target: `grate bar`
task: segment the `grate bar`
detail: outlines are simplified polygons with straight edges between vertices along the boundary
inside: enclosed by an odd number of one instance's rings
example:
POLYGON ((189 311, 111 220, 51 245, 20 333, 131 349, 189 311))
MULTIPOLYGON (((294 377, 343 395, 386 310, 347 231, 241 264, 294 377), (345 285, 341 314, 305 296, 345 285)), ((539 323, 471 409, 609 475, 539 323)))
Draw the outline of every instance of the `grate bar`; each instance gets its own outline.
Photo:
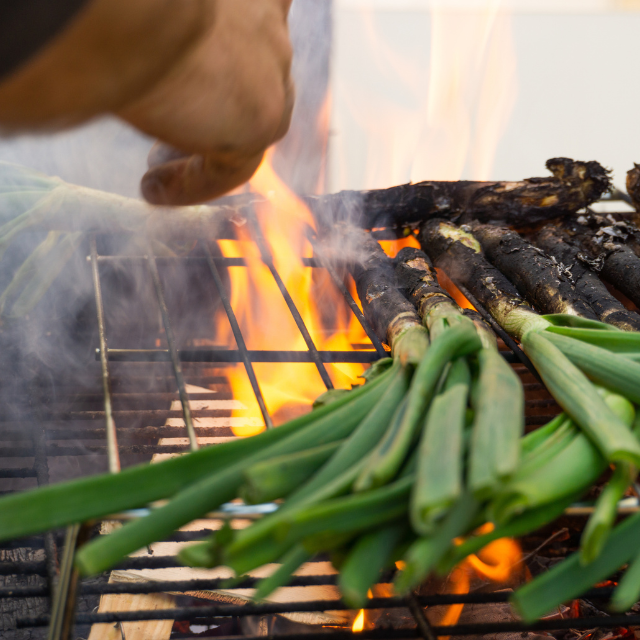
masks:
MULTIPOLYGON (((33 435, 34 455, 34 462, 33 469, 36 480, 39 487, 49 484, 49 470, 47 458, 46 441, 46 433, 41 424, 34 431, 33 435)), ((55 537, 52 531, 46 531, 43 537, 49 594, 53 594, 58 580, 58 552, 55 537)), ((21 471, 20 468, 6 471, 21 471)))
MULTIPOLYGON (((142 620, 190 620, 236 616, 269 615, 299 612, 353 610, 339 599, 307 602, 233 605, 220 605, 156 610, 92 613, 77 614, 76 624, 86 624, 128 622, 142 620)), ((434 636, 481 635, 534 631, 546 631, 567 629, 622 628, 640 626, 640 615, 616 615, 544 620, 539 620, 533 623, 511 622, 460 624, 444 626, 432 626, 434 636)), ((363 632, 355 634, 347 633, 345 638, 380 637, 386 638, 405 637, 397 634, 402 631, 409 632, 414 638, 417 630, 385 629, 378 632, 363 632)), ((407 599, 382 599, 370 599, 366 604, 365 609, 400 608, 408 608, 407 599)), ((18 619, 18 627, 43 626, 48 623, 49 615, 18 619)), ((315 634, 304 634, 303 638, 313 638, 315 634)), ((319 638, 326 640, 326 632, 319 638)), ((340 633, 330 635, 334 638, 340 636, 340 633)))
MULTIPOLYGON (((200 263, 207 260, 206 256, 156 256, 156 261, 160 263, 173 263, 177 262, 184 263, 200 263)), ((98 262, 114 263, 126 261, 133 262, 142 262, 146 261, 146 256, 115 255, 98 255, 98 262)), ((248 261, 252 258, 234 257, 212 256, 213 261, 217 264, 225 267, 240 266, 247 266, 248 261)), ((321 266, 315 258, 307 258, 303 257, 301 260, 305 266, 315 268, 321 268, 321 266)))
POLYGON ((388 354, 377 335, 375 333, 342 280, 339 277, 329 260, 325 259, 320 249, 313 236, 311 227, 307 237, 310 242, 319 265, 326 269, 335 285, 341 293, 350 308, 360 323, 362 327, 374 346, 377 353, 381 358, 388 357, 388 354))
POLYGON ((518 359, 539 382, 542 382, 541 378, 530 360, 517 344, 495 320, 488 311, 484 308, 468 289, 454 279, 454 283, 462 293, 489 324, 495 332, 512 351, 518 359))
POLYGON ((406 599, 408 607, 416 623, 418 631, 420 632, 420 636, 425 640, 437 640, 437 639, 432 626, 426 616, 424 610, 412 592, 406 599))
POLYGON ((252 364, 241 330, 220 276, 219 272, 212 255, 205 243, 201 241, 201 246, 205 254, 210 271, 230 324, 238 349, 239 355, 245 368, 248 377, 255 397, 261 412, 266 428, 273 428, 273 423, 270 416, 256 376, 252 364))
POLYGON ((100 355, 102 382, 108 462, 108 468, 111 473, 118 473, 121 467, 118 449, 117 433, 113 413, 110 375, 108 361, 108 350, 105 326, 103 302, 98 265, 98 256, 96 238, 94 234, 90 241, 90 255, 99 333, 100 355))
MULTIPOLYGON (((380 355, 373 350, 351 351, 320 351, 316 350, 315 354, 309 351, 248 350, 247 355, 251 363, 316 363, 317 359, 321 363, 360 363, 367 364, 380 359, 380 355)), ((198 348, 199 349, 182 349, 176 353, 181 362, 243 363, 242 355, 238 350, 198 348)), ((171 361, 170 351, 165 349, 109 349, 109 360, 123 362, 166 362, 171 361)), ((96 350, 96 357, 100 357, 99 350, 96 350)))
POLYGON ((65 640, 69 638, 73 621, 79 576, 73 565, 76 546, 86 536, 86 531, 81 524, 75 524, 68 527, 67 530, 64 549, 61 562, 60 575, 53 599, 51 617, 47 616, 49 625, 48 634, 48 640, 65 640))
MULTIPOLYGON (((150 593, 202 591, 229 588, 228 579, 219 577, 218 579, 200 579, 181 581, 120 582, 96 583, 82 583, 79 588, 79 593, 85 595, 120 594, 146 594, 150 593)), ((462 594, 439 594, 415 596, 415 600, 421 607, 432 606, 445 606, 459 604, 491 604, 508 602, 510 593, 502 590, 497 592, 473 592, 462 594)), ((28 586, 24 587, 0 587, 0 598, 27 597, 41 597, 47 595, 47 588, 43 586, 28 586)), ((334 573, 329 575, 314 575, 294 576, 288 586, 318 586, 335 585, 337 577, 334 573)), ((609 599, 614 591, 614 587, 598 587, 585 592, 580 598, 592 600, 609 599)), ((262 578, 247 578, 233 585, 234 590, 254 587, 262 578)), ((385 607, 393 605, 395 601, 393 598, 379 598, 377 602, 385 602, 385 607)), ((381 577, 381 582, 391 582, 393 574, 381 577)))
POLYGON ((275 266, 274 261, 255 214, 251 211, 248 217, 252 226, 256 243, 260 252, 262 260, 271 273, 307 346, 310 357, 318 370, 324 384, 327 389, 333 389, 334 387, 318 351, 304 322, 301 315, 275 266))
POLYGON ((192 420, 190 407, 179 356, 176 348, 174 336, 164 293, 158 270, 155 256, 150 241, 147 241, 147 261, 152 278, 161 314, 166 337, 169 349, 169 353, 177 385, 184 420, 190 445, 192 451, 198 450, 199 447, 192 420))

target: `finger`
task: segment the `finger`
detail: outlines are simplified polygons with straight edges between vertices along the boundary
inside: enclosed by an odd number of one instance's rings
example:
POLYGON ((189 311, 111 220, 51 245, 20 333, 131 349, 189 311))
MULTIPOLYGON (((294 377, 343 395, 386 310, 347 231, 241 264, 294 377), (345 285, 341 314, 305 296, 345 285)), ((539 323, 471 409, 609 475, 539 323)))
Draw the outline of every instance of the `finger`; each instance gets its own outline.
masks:
POLYGON ((285 18, 288 14, 293 0, 278 0, 278 1, 282 8, 283 12, 285 16, 285 18))
POLYGON ((211 200, 224 194, 247 181, 257 169, 262 159, 263 152, 241 162, 230 162, 208 156, 193 155, 188 158, 174 160, 151 168, 143 177, 141 183, 141 191, 146 200, 152 204, 177 206, 195 204, 211 200))
POLYGON ((295 86, 292 80, 289 77, 285 90, 285 101, 281 121, 273 137, 273 142, 280 140, 286 134, 290 127, 295 100, 295 86))
POLYGON ((148 167, 151 168, 176 160, 188 158, 191 154, 182 151, 172 146, 160 141, 159 141, 154 144, 149 153, 147 159, 148 167))

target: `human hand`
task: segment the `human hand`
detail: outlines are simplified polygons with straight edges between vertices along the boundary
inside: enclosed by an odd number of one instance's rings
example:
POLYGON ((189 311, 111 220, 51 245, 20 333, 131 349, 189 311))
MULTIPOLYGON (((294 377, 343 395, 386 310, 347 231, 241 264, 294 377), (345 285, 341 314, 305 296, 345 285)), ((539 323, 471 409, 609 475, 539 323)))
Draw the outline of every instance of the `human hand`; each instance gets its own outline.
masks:
POLYGON ((210 26, 188 55, 149 93, 119 112, 126 120, 163 141, 154 147, 149 157, 149 169, 142 181, 142 192, 146 199, 155 204, 185 205, 215 198, 248 180, 259 165, 266 148, 282 137, 289 128, 295 92, 289 76, 291 57, 286 21, 290 0, 217 0, 215 13, 210 26))
POLYGON ((142 180, 142 192, 149 201, 159 204, 188 204, 214 198, 247 180, 258 166, 266 148, 287 132, 293 105, 293 88, 290 78, 291 53, 286 18, 292 0, 150 0, 91 0, 72 23, 39 53, 8 77, 0 80, 0 126, 6 130, 27 130, 71 126, 104 112, 113 112, 163 143, 150 153, 150 170, 142 180))

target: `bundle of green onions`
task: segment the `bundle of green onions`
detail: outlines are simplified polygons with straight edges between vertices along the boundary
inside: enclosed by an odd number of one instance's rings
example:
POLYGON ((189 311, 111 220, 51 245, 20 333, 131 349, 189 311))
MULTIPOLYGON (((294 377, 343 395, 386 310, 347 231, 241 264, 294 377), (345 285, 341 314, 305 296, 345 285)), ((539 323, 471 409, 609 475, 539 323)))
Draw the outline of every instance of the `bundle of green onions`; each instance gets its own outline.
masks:
MULTIPOLYGON (((492 534, 470 538, 454 551, 452 563, 497 537, 522 534, 554 519, 570 501, 582 495, 609 466, 613 465, 613 474, 599 497, 582 537, 580 552, 515 593, 513 602, 526 620, 532 620, 564 601, 578 596, 587 588, 610 575, 637 555, 637 544, 620 542, 640 533, 640 516, 633 516, 614 529, 618 502, 635 478, 640 460, 639 422, 634 407, 640 403, 640 368, 637 361, 640 350, 640 333, 621 331, 612 326, 576 315, 575 300, 558 295, 550 278, 540 283, 536 295, 545 296, 557 305, 566 304, 565 313, 540 316, 523 301, 513 284, 483 256, 482 248, 490 245, 490 256, 497 265, 509 248, 504 236, 511 232, 483 228, 463 229, 444 221, 431 221, 422 228, 419 240, 438 266, 446 270, 453 280, 468 289, 506 331, 517 338, 547 387, 565 413, 525 438, 529 443, 518 471, 498 489, 487 506, 487 516, 497 525, 492 534)), ((618 610, 625 610, 640 597, 640 560, 628 570, 611 603, 618 610)), ((515 268, 514 281, 522 285, 527 267, 525 263, 515 268)))
MULTIPOLYGON (((412 297, 429 332, 430 345, 413 373, 405 395, 398 394, 391 420, 379 425, 376 418, 390 400, 382 396, 380 403, 319 471, 308 469, 309 478, 303 486, 278 496, 284 500, 278 511, 241 531, 217 533, 204 543, 187 548, 180 557, 190 565, 210 567, 220 564, 231 567, 239 576, 267 562, 281 562, 280 568, 258 586, 257 597, 263 597, 288 581, 292 573, 316 551, 329 552, 340 571, 339 584, 346 602, 353 607, 362 606, 382 570, 400 559, 406 563, 395 584, 402 593, 420 583, 452 547, 454 538, 481 523, 481 504, 518 468, 523 424, 523 392, 518 378, 498 353, 493 336, 479 319, 466 317, 448 294, 438 286, 434 270, 425 254, 398 256, 396 278, 412 297), (336 464, 362 438, 367 438, 366 450, 360 446, 349 464, 336 464)), ((356 245, 367 247, 359 268, 353 269, 363 307, 379 299, 382 280, 379 275, 389 262, 375 242, 365 235, 356 245), (361 278, 361 264, 366 264, 370 278, 361 278)), ((267 468, 274 478, 280 477, 283 460, 271 461, 246 472, 247 484, 255 492, 255 477, 264 478, 267 468)), ((312 452, 296 456, 295 464, 303 468, 312 452)), ((342 232, 341 237, 363 233, 352 229, 342 232)))
POLYGON ((395 268, 376 242, 361 230, 343 229, 341 237, 358 246, 358 258, 350 265, 365 311, 392 346, 393 357, 376 364, 363 387, 329 397, 308 415, 254 437, 203 450, 159 464, 129 469, 115 476, 100 476, 13 495, 0 500, 0 539, 17 537, 170 498, 166 505, 152 509, 149 514, 87 544, 78 551, 75 563, 84 575, 106 570, 134 551, 171 534, 176 529, 239 496, 252 503, 281 498, 284 504, 273 514, 238 532, 225 528, 208 540, 183 550, 182 559, 191 565, 210 566, 225 563, 239 576, 264 563, 278 561, 282 566, 258 586, 257 597, 264 597, 288 580, 292 572, 316 551, 330 551, 340 571, 340 584, 347 601, 356 607, 366 600, 367 590, 388 563, 405 558, 408 567, 397 584, 402 591, 419 582, 450 547, 452 537, 464 533, 478 521, 481 503, 518 469, 523 418, 523 395, 519 380, 497 353, 494 341, 480 320, 466 317, 447 294, 440 290, 430 265, 411 298, 420 305, 422 324, 414 306, 397 290, 396 279, 407 281, 415 270, 407 260, 395 268))
MULTIPOLYGON (((412 305, 392 286, 385 291, 381 290, 375 304, 386 304, 388 309, 389 339, 395 357, 382 360, 368 372, 366 384, 351 391, 328 398, 309 414, 254 437, 220 445, 157 464, 130 468, 116 475, 102 475, 17 494, 0 500, 0 539, 10 539, 143 506, 158 500, 174 497, 167 506, 153 510, 150 515, 124 527, 113 535, 98 540, 84 549, 78 557, 78 564, 87 574, 106 569, 128 554, 156 540, 161 540, 181 526, 203 515, 236 496, 245 481, 245 472, 259 463, 320 447, 305 459, 305 467, 317 469, 340 441, 350 436, 348 448, 341 447, 325 476, 333 480, 332 468, 349 467, 360 459, 367 447, 373 447, 369 430, 373 421, 380 432, 384 430, 405 394, 416 361, 420 361, 428 342, 427 336, 412 305), (108 552, 102 553, 105 541, 108 552), (366 425, 359 427, 366 417, 366 425)), ((370 280, 365 268, 359 280, 363 284, 370 280)), ((286 473, 278 481, 290 481, 296 474, 286 473)), ((386 264, 387 277, 393 278, 392 268, 386 264)), ((256 483, 261 492, 267 490, 260 480, 256 483)), ((379 278, 384 279, 384 269, 377 269, 379 278)), ((272 488, 270 498, 280 490, 272 488)))
MULTIPOLYGON (((391 346, 392 356, 370 368, 363 386, 321 397, 312 413, 253 437, 205 449, 154 465, 134 467, 115 475, 98 476, 8 496, 0 500, 0 540, 24 536, 169 499, 144 516, 81 547, 75 564, 84 576, 107 570, 138 549, 169 536, 177 529, 238 497, 251 504, 281 499, 278 510, 240 531, 225 527, 206 540, 184 549, 180 556, 187 565, 209 567, 225 564, 239 577, 266 563, 277 562, 280 568, 259 583, 255 596, 262 599, 289 580, 298 567, 317 552, 328 552, 339 571, 339 584, 348 606, 361 607, 382 570, 404 561, 394 583, 400 595, 419 585, 433 571, 444 574, 464 558, 499 537, 523 535, 555 519, 594 484, 610 464, 614 473, 598 501, 583 537, 580 554, 518 591, 513 601, 527 620, 539 616, 558 603, 574 596, 634 558, 638 551, 628 541, 640 532, 640 516, 634 516, 615 529, 616 504, 634 478, 640 459, 639 423, 634 405, 640 402, 640 336, 576 314, 583 308, 573 298, 563 313, 542 317, 526 304, 512 283, 484 258, 480 244, 471 232, 441 220, 424 224, 420 239, 427 253, 405 248, 392 263, 369 233, 337 224, 325 246, 347 256, 364 312, 376 332, 391 346), (511 335, 517 338, 565 413, 525 437, 523 385, 498 352, 494 336, 477 314, 461 310, 439 286, 431 259, 457 282, 465 285, 511 335), (490 533, 476 534, 477 528, 490 520, 496 526, 490 533)), ((622 609, 640 594, 640 559, 636 560, 615 594, 614 605, 622 609)), ((570 293, 539 292, 540 298, 558 304, 570 293)))

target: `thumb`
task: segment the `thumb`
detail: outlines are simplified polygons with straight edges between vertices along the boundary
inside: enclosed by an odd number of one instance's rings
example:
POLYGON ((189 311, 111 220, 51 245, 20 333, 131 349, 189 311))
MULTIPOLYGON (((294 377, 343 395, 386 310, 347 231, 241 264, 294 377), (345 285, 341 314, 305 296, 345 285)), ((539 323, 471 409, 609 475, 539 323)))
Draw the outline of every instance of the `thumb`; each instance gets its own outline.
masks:
POLYGON ((141 190, 144 197, 150 203, 160 205, 189 205, 209 201, 226 193, 247 181, 257 169, 262 159, 262 152, 241 162, 230 163, 218 157, 197 155, 175 159, 151 167, 143 177, 141 183, 141 190))

